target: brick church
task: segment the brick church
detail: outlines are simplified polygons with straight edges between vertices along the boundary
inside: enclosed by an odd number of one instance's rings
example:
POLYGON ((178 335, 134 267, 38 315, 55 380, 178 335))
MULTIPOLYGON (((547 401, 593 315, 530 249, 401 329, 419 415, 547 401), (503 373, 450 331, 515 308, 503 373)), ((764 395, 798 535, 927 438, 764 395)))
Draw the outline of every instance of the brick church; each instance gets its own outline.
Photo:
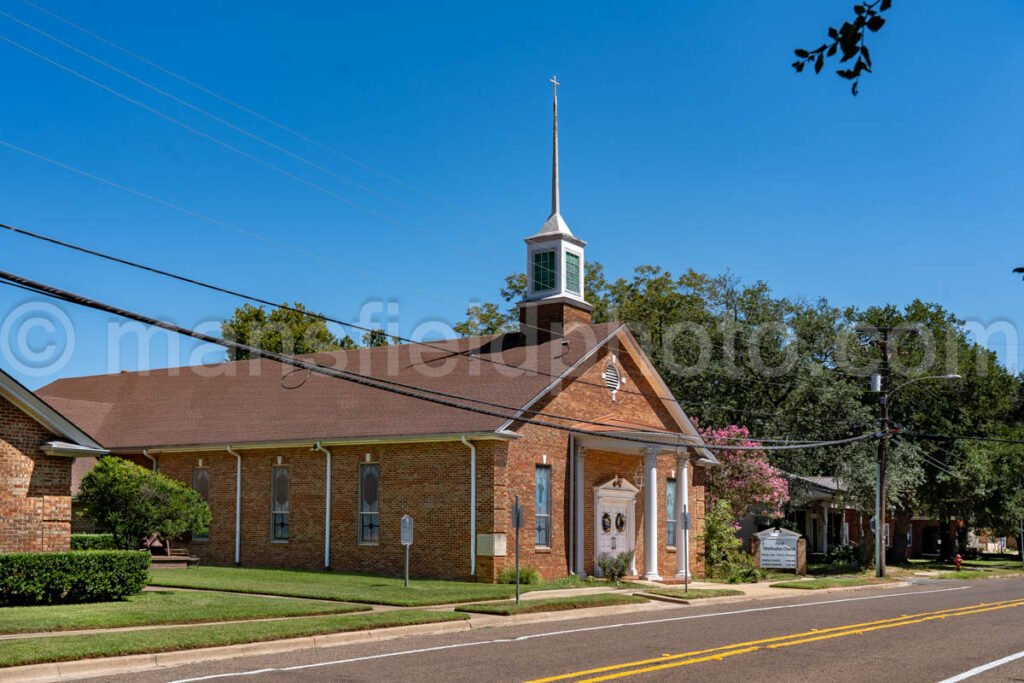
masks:
POLYGON ((442 405, 316 374, 295 381, 287 368, 264 358, 209 366, 64 379, 39 390, 39 396, 114 454, 145 464, 194 487, 209 501, 214 519, 206 537, 187 539, 188 549, 206 564, 399 573, 403 562, 399 520, 408 513, 416 522, 410 562, 414 575, 491 581, 514 562, 511 509, 517 496, 524 508, 520 561, 550 579, 571 574, 599 574, 596 558, 634 549, 634 573, 656 581, 700 573, 705 471, 715 460, 626 325, 594 322, 584 294, 585 243, 571 231, 560 213, 556 96, 551 214, 539 231, 526 239, 528 292, 519 306, 520 326, 515 332, 419 345, 412 344, 315 354, 311 358, 320 364, 457 396, 466 406, 507 406, 500 416, 442 405), (690 514, 689 554, 683 552, 682 510, 690 514))

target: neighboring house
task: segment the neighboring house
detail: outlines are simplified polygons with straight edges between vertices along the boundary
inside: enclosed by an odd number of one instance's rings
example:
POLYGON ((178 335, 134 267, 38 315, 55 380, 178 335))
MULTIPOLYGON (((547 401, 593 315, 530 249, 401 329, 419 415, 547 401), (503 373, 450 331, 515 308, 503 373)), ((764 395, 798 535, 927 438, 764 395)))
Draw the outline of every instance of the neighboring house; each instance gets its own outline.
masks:
POLYGON ((441 342, 433 346, 403 345, 311 355, 320 364, 469 399, 463 405, 509 414, 508 419, 437 404, 317 374, 302 373, 265 359, 198 367, 59 380, 39 392, 82 424, 114 452, 192 485, 209 501, 214 516, 207 538, 192 538, 187 548, 205 564, 293 567, 398 573, 402 566, 400 519, 408 513, 416 524, 409 566, 413 575, 491 580, 514 563, 512 508, 517 496, 524 509, 521 562, 549 578, 594 572, 600 555, 636 550, 636 569, 652 580, 683 575, 679 513, 687 504, 695 526, 690 532, 690 570, 700 574, 704 565, 699 538, 704 516, 704 469, 716 461, 627 327, 617 323, 595 324, 583 295, 585 243, 573 235, 559 213, 556 164, 552 214, 539 232, 527 239, 528 294, 520 306, 519 332, 441 342), (530 418, 577 429, 574 434, 522 421, 530 418))
POLYGON ((0 369, 0 552, 66 551, 70 549, 72 464, 77 457, 102 455, 106 452, 98 443, 57 411, 0 369))

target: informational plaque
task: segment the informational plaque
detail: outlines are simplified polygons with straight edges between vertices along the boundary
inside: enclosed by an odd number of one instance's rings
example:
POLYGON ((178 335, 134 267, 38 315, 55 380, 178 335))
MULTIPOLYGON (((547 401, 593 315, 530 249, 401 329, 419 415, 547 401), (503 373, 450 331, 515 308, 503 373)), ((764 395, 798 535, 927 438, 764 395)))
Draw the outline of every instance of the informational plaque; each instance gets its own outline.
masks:
POLYGON ((760 567, 766 569, 797 569, 797 545, 799 537, 795 535, 769 535, 760 537, 760 567))
POLYGON ((413 519, 410 515, 405 515, 401 518, 400 529, 400 541, 402 545, 409 546, 413 544, 414 524, 413 519))

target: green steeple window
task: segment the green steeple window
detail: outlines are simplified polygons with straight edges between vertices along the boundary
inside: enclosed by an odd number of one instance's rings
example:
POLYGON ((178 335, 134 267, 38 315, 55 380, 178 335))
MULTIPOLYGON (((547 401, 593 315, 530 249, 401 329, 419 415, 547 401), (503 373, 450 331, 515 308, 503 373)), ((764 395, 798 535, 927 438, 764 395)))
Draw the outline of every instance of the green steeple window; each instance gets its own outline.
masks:
POLYGON ((556 284, 555 252, 552 251, 536 252, 533 257, 533 275, 534 291, 540 291, 554 289, 556 284))
POLYGON ((570 292, 577 294, 581 293, 580 280, 580 255, 570 252, 566 252, 565 257, 566 289, 570 292))

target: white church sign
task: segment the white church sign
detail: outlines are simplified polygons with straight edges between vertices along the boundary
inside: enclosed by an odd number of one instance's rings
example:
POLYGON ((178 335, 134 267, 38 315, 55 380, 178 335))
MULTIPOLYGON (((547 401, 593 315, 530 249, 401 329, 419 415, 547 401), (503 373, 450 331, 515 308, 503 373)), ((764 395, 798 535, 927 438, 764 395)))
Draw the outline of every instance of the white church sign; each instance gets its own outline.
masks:
POLYGON ((799 534, 785 529, 770 529, 756 534, 759 540, 760 552, 760 567, 764 569, 787 569, 796 570, 797 568, 799 534))

